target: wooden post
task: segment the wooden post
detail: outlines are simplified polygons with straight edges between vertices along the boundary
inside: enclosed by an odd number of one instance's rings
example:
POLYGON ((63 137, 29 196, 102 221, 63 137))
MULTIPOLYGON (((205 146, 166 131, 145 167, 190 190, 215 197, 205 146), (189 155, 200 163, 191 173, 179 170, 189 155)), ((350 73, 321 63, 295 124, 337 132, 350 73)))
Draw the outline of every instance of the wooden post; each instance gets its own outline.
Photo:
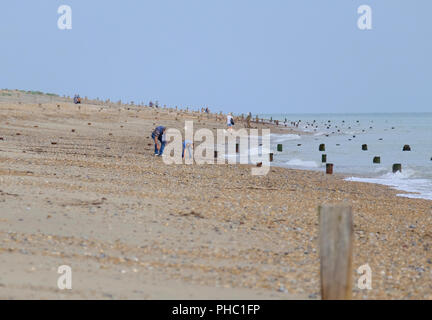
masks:
POLYGON ((331 174, 329 175, 333 174, 333 164, 329 163, 327 163, 326 166, 326 174, 331 174))
POLYGON ((369 150, 368 149, 368 148, 367 144, 363 144, 362 146, 362 150, 365 151, 369 150))
POLYGON ((327 161, 327 155, 326 154, 322 154, 322 163, 326 163, 327 161))
POLYGON ((404 151, 411 151, 411 147, 408 145, 404 145, 403 150, 404 151))
POLYGON ((239 153, 239 144, 236 144, 236 153, 239 153))
POLYGON ((283 148, 283 145, 282 144, 278 144, 277 146, 277 150, 278 152, 282 152, 283 148))
POLYGON ((319 149, 319 151, 325 151, 325 144, 320 144, 319 149))
POLYGON ((400 164, 393 164, 392 171, 394 173, 399 172, 397 171, 402 172, 402 165, 400 164))
POLYGON ((373 163, 376 164, 380 164, 381 162, 381 158, 379 156, 375 156, 373 159, 373 163))
POLYGON ((270 162, 273 162, 273 153, 271 153, 270 152, 269 157, 270 162))
POLYGON ((352 208, 347 205, 323 205, 318 208, 319 213, 319 238, 320 260, 321 295, 323 300, 347 300, 352 298, 352 269, 353 227, 352 208))
POLYGON ((218 158, 218 151, 214 151, 214 158, 218 158))

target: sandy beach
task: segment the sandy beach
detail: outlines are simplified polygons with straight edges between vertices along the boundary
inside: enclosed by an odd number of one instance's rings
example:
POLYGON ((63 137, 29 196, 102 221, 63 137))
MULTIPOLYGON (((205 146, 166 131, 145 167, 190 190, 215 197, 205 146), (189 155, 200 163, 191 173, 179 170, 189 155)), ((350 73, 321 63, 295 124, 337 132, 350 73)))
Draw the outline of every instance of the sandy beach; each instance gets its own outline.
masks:
MULTIPOLYGON (((317 206, 326 203, 346 202, 352 205, 354 214, 354 279, 358 279, 355 269, 369 263, 373 273, 372 290, 360 290, 353 284, 353 299, 432 299, 432 201, 396 197, 399 192, 384 186, 343 181, 343 175, 327 175, 323 172, 304 171, 273 167, 267 176, 251 176, 249 165, 165 165, 162 159, 154 156, 151 133, 156 124, 181 129, 185 120, 194 120, 194 128, 225 129, 225 116, 203 114, 90 101, 79 106, 59 97, 36 97, 13 92, 11 96, 2 96, 0 100, 0 299, 320 299, 317 206), (57 268, 62 265, 70 265, 73 273, 73 290, 59 290, 57 286, 57 268)), ((277 128, 273 125, 251 124, 255 127, 271 127, 272 132, 295 132, 290 129, 277 128)))

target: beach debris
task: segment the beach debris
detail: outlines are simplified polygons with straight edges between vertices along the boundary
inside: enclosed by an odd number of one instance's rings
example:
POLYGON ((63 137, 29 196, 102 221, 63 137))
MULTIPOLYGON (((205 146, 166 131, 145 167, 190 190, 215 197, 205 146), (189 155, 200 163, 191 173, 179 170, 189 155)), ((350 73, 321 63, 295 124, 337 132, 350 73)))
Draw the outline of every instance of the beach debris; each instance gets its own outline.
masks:
POLYGON ((0 137, 0 141, 1 139, 3 142, 4 138, 2 137, 0 137))
POLYGON ((329 175, 333 174, 333 169, 334 165, 330 163, 327 163, 326 166, 326 174, 331 174, 329 175))
POLYGON ((403 150, 404 151, 411 151, 411 149, 410 145, 404 145, 403 150))
POLYGON ((278 292, 287 293, 289 293, 289 291, 282 285, 280 285, 278 289, 278 292))
POLYGON ((179 215, 183 217, 186 217, 191 216, 197 218, 204 219, 205 217, 203 215, 192 210, 188 213, 180 213, 179 215))
MULTIPOLYGON (((262 168, 262 164, 264 163, 260 162, 255 165, 260 168, 261 166, 262 168)), ((431 158, 431 160, 432 160, 432 159, 431 158)))
POLYGON ((353 226, 352 209, 350 205, 322 205, 318 207, 319 223, 320 273, 321 283, 321 296, 323 300, 340 300, 351 299, 352 291, 352 260, 353 238, 353 226))
POLYGON ((75 129, 72 129, 71 132, 75 132, 75 129))
POLYGON ((376 164, 380 164, 381 162, 381 158, 379 156, 375 156, 373 159, 373 163, 376 164))
POLYGON ((325 151, 325 144, 320 144, 319 147, 319 151, 325 151))
POLYGON ((322 154, 322 163, 326 163, 327 161, 327 155, 326 154, 322 154))
POLYGON ((5 195, 9 196, 18 197, 19 195, 18 194, 14 194, 3 192, 5 191, 0 190, 0 195, 5 195))
POLYGON ((362 150, 365 151, 369 150, 368 149, 368 145, 367 144, 363 144, 362 146, 362 150))
POLYGON ((282 144, 278 144, 277 146, 277 150, 278 152, 282 152, 283 148, 283 145, 282 144))
POLYGON ((392 171, 394 173, 398 172, 402 172, 402 165, 400 164, 393 164, 392 171))
POLYGON ((51 145, 57 145, 57 142, 51 142, 51 145))

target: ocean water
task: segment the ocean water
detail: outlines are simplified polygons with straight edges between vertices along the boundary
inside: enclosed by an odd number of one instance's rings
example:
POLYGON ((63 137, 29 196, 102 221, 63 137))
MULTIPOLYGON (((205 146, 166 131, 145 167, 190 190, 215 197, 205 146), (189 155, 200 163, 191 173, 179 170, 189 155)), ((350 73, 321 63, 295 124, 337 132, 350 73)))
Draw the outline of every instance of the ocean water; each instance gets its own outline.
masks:
POLYGON ((334 164, 334 173, 342 173, 347 176, 346 180, 381 184, 393 187, 398 190, 410 192, 399 196, 417 198, 432 199, 432 113, 400 113, 398 114, 282 114, 262 115, 258 116, 281 121, 279 125, 287 119, 287 125, 292 127, 291 122, 299 122, 298 129, 310 133, 307 135, 273 134, 271 138, 271 146, 274 153, 274 165, 290 168, 325 171, 325 164, 321 164, 321 154, 327 154, 327 162, 334 164), (402 172, 392 174, 392 166, 395 162, 402 164, 402 172), (373 156, 381 156, 381 164, 373 164, 373 156), (321 143, 326 144, 326 152, 320 152, 318 148, 321 143), (412 151, 408 152, 402 151, 404 144, 410 145, 412 151), (277 152, 276 147, 278 143, 283 143, 283 152, 277 152), (368 151, 362 151, 362 144, 368 144, 368 151))

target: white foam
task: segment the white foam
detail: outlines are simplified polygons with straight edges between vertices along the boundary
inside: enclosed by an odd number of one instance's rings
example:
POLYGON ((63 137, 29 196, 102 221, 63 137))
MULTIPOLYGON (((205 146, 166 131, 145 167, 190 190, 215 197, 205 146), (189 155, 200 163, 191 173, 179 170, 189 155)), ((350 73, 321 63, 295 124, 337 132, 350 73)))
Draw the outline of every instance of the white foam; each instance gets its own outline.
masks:
POLYGON ((411 198, 424 199, 432 200, 432 181, 428 179, 412 179, 408 178, 415 174, 414 170, 405 170, 402 172, 392 173, 388 173, 378 178, 366 178, 352 177, 344 179, 347 181, 361 182, 385 185, 397 190, 401 191, 410 192, 407 194, 398 194, 398 196, 411 198))
POLYGON ((306 161, 299 159, 292 159, 285 163, 285 164, 289 166, 302 167, 314 168, 318 168, 319 166, 316 162, 312 161, 306 161))
POLYGON ((298 140, 301 139, 301 136, 296 134, 271 134, 271 139, 272 143, 280 143, 286 141, 298 140))
POLYGON ((329 133, 325 132, 318 132, 313 135, 315 136, 321 136, 329 133))

